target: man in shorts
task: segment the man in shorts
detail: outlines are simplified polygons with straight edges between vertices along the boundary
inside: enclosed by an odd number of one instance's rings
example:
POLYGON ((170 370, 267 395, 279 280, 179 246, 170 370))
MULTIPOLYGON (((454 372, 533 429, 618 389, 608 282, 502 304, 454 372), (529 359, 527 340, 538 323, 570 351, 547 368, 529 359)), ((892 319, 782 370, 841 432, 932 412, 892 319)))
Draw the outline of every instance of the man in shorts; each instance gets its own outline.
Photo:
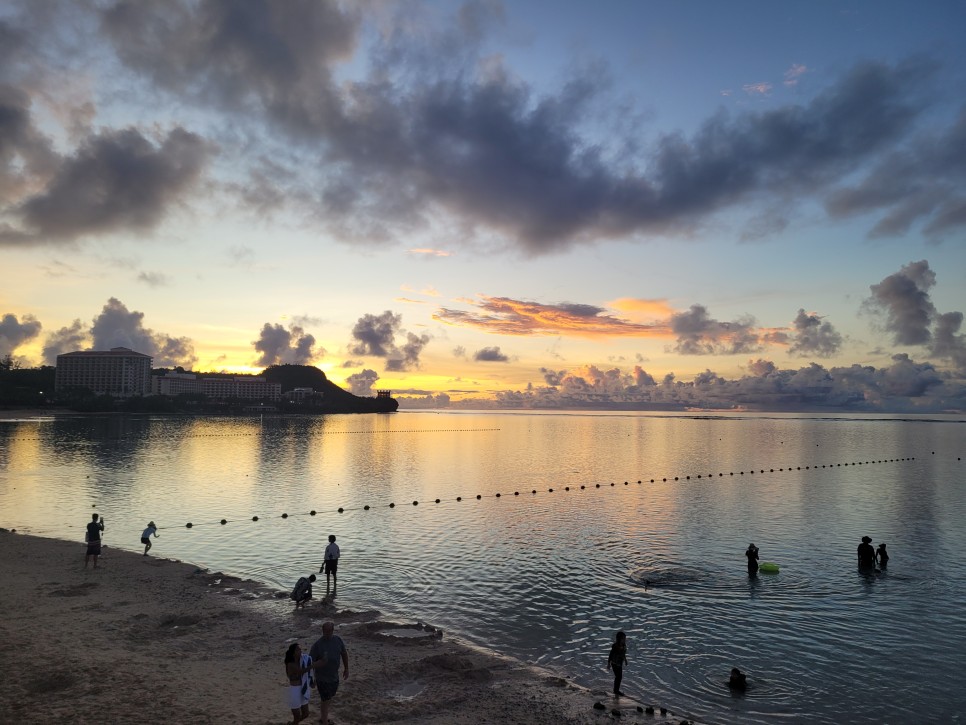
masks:
POLYGON ((326 572, 327 592, 330 585, 330 576, 332 585, 337 587, 337 571, 340 554, 339 546, 335 543, 337 538, 333 535, 329 535, 328 539, 329 543, 326 547, 324 553, 324 563, 319 572, 326 572))
POLYGON ((101 553, 101 535, 105 528, 103 518, 99 521, 99 515, 95 513, 92 516, 92 521, 87 524, 85 538, 87 545, 84 568, 88 568, 88 564, 93 558, 93 568, 97 568, 97 564, 98 558, 101 553))
POLYGON ((316 668, 316 682, 321 701, 321 722, 326 725, 329 721, 328 712, 330 702, 337 692, 340 683, 339 676, 339 664, 340 658, 343 665, 342 679, 346 680, 349 675, 349 667, 347 650, 341 638, 334 634, 334 623, 330 621, 324 623, 322 629, 322 635, 313 645, 309 653, 315 663, 325 660, 323 664, 316 668))

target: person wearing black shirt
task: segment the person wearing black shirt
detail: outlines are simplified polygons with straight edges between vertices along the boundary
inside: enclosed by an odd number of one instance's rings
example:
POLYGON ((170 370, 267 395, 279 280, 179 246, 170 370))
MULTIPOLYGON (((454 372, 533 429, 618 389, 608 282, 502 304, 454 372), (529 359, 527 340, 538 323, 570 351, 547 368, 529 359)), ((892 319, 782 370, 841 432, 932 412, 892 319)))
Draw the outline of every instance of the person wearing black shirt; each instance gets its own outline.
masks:
POLYGON ((97 561, 101 551, 101 534, 104 530, 104 518, 99 519, 99 517, 96 513, 92 515, 92 521, 87 524, 85 539, 87 543, 87 550, 85 558, 85 570, 90 560, 93 559, 93 568, 97 568, 97 561))
POLYGON ((865 535, 862 539, 862 543, 858 545, 857 551, 858 561, 858 566, 863 569, 874 569, 876 561, 876 553, 875 548, 871 545, 872 539, 865 535))

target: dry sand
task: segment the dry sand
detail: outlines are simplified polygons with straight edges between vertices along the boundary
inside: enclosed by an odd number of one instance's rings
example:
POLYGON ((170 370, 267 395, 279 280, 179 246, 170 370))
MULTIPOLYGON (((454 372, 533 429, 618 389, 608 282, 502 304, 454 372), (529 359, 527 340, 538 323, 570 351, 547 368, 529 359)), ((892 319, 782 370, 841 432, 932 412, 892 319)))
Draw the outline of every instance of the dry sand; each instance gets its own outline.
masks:
MULTIPOLYGON (((295 610, 286 593, 198 568, 192 565, 105 547, 98 569, 83 569, 85 544, 0 531, 0 723, 68 722, 73 723, 291 723, 284 700, 286 683, 282 659, 288 644, 297 640, 307 647, 320 635, 322 622, 332 619, 350 654, 350 674, 329 709, 333 723, 417 723, 465 725, 487 723, 598 724, 617 720, 611 711, 619 706, 622 722, 679 723, 683 718, 637 712, 637 703, 623 698, 620 705, 603 690, 589 691, 543 671, 475 649, 409 623, 386 623, 377 612, 340 611, 331 602, 314 600, 303 610, 295 610), (602 711, 593 709, 598 700, 607 707, 602 711)), ((308 723, 318 723, 318 694, 314 693, 308 723)))

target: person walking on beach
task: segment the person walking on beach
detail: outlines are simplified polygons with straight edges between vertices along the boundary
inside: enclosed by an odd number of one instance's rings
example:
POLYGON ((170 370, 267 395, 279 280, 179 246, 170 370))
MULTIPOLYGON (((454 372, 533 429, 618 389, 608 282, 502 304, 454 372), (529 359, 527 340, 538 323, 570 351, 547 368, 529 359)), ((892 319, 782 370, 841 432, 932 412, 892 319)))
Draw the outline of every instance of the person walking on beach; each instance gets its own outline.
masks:
POLYGON ((880 543, 880 544, 876 552, 876 558, 880 568, 885 568, 889 559, 889 556, 887 552, 885 543, 880 543))
POLYGON ((324 560, 323 564, 320 568, 319 573, 325 572, 326 576, 327 590, 329 589, 330 579, 333 586, 337 587, 337 571, 340 554, 339 546, 335 543, 336 539, 335 535, 329 535, 328 539, 329 543, 324 550, 324 560))
POLYGON ((758 562, 759 560, 759 551, 754 543, 750 543, 745 553, 747 560, 747 566, 749 575, 754 575, 757 573, 759 566, 758 562))
POLYGON ((316 679, 317 687, 321 700, 321 723, 325 725, 329 723, 328 713, 330 701, 334 698, 340 684, 339 675, 339 664, 340 658, 343 665, 342 679, 347 681, 349 674, 349 663, 347 650, 343 641, 340 637, 334 634, 334 622, 328 621, 323 624, 322 635, 313 645, 310 651, 310 655, 313 661, 321 663, 316 672, 316 679))
POLYGON ((311 690, 315 685, 315 670, 328 664, 323 660, 314 663, 312 656, 302 653, 299 643, 292 643, 286 652, 284 659, 285 669, 289 684, 288 693, 288 703, 293 715, 293 725, 295 725, 308 717, 311 690))
POLYGON ((608 669, 613 670, 614 676, 613 693, 615 697, 625 696, 620 689, 620 685, 622 680, 623 668, 627 663, 626 652, 626 634, 622 631, 618 631, 615 636, 615 641, 609 653, 607 665, 608 669))
POLYGON ((857 551, 859 569, 874 569, 876 561, 876 551, 871 544, 872 540, 869 536, 863 536, 861 542, 858 546, 857 551))
POLYGON ((103 517, 99 520, 99 514, 93 513, 91 522, 87 524, 85 538, 87 545, 87 549, 84 568, 86 569, 90 560, 93 559, 93 568, 97 568, 97 564, 98 558, 101 552, 101 534, 104 530, 105 526, 103 517))
POLYGON ((152 544, 149 538, 153 535, 156 539, 158 537, 156 524, 152 521, 148 523, 146 530, 142 531, 141 542, 145 547, 143 555, 148 556, 148 551, 152 548, 152 544))

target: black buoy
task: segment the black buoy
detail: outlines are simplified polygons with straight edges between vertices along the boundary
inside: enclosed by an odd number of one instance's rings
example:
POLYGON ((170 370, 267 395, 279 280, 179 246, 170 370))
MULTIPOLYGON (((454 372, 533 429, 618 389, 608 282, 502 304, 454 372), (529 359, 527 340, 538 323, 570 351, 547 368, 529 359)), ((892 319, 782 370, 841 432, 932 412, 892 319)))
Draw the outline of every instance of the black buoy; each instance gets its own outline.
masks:
POLYGON ((317 512, 315 511, 317 510, 311 510, 310 513, 311 516, 315 516, 317 512))
POLYGON ((412 503, 413 506, 417 506, 418 504, 418 500, 414 500, 412 503))
POLYGON ((440 503, 440 499, 438 497, 436 500, 435 498, 435 503, 440 503))
POLYGON ((288 514, 287 513, 283 513, 281 516, 281 518, 286 519, 288 518, 288 514))
POLYGON ((252 521, 258 521, 259 519, 259 517, 257 516, 253 516, 252 519, 252 521))
POLYGON ((186 523, 186 528, 192 528, 192 526, 193 526, 191 522, 187 522, 189 523, 186 523))
POLYGON ((395 504, 394 503, 390 503, 389 506, 390 508, 394 508, 395 506, 395 504))
POLYGON ((341 506, 338 510, 338 514, 339 512, 340 514, 344 512, 344 510, 341 506))
POLYGON ((481 495, 478 494, 476 497, 477 500, 481 500, 481 495))
POLYGON ((222 526, 223 525, 227 524, 227 520, 222 518, 220 522, 222 526))
POLYGON ((462 499, 462 498, 458 496, 456 499, 457 501, 461 501, 462 499))
POLYGON ((367 511, 370 510, 370 506, 368 505, 366 505, 362 508, 367 511))

